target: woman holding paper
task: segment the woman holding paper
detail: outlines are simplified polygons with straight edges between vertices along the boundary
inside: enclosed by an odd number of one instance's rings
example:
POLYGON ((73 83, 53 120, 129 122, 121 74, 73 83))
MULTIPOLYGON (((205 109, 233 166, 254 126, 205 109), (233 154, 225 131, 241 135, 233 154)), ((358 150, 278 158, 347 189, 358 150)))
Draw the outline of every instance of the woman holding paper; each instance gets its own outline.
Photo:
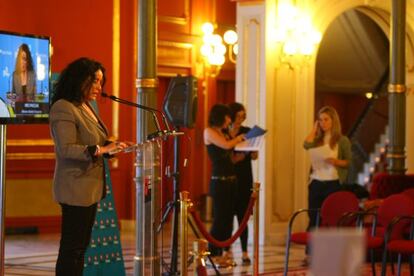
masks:
MULTIPOLYGON (((305 139, 304 143, 304 147, 309 153, 312 165, 312 169, 310 177, 310 183, 308 189, 308 203, 310 209, 320 208, 323 202, 328 195, 339 190, 341 186, 340 185, 345 183, 348 175, 348 169, 351 159, 351 144, 348 138, 341 133, 341 126, 338 114, 334 108, 330 106, 323 106, 318 113, 318 119, 314 124, 313 129, 305 139)), ((310 216, 309 228, 316 226, 316 213, 312 212, 308 215, 310 216)))
MULTIPOLYGON (((239 135, 232 139, 229 136, 227 130, 231 122, 230 111, 226 105, 220 104, 215 104, 210 111, 208 121, 208 126, 204 131, 204 142, 207 148, 208 155, 212 164, 212 171, 210 183, 210 194, 213 200, 213 221, 210 233, 216 240, 225 241, 231 237, 234 212, 235 208, 235 197, 237 190, 236 175, 234 167, 234 163, 240 160, 240 155, 234 155, 233 152, 235 145, 244 140, 244 135, 239 135)), ((217 247, 209 243, 209 250, 212 256, 222 256, 222 249, 217 247)), ((230 257, 228 251, 224 256, 224 260, 220 259, 218 261, 223 264, 230 257)))
MULTIPOLYGON (((235 163, 235 170, 237 178, 236 208, 236 214, 239 225, 239 227, 247 210, 252 190, 253 176, 252 171, 251 160, 256 160, 258 156, 258 151, 244 151, 240 153, 242 158, 239 162, 235 163)), ((236 137, 241 134, 245 134, 251 129, 242 125, 246 118, 246 110, 242 104, 236 102, 229 105, 232 122, 229 132, 231 137, 236 137)), ((248 228, 246 227, 245 231, 241 234, 240 238, 242 250, 242 263, 245 265, 249 265, 251 261, 248 255, 247 247, 248 241, 248 228)))

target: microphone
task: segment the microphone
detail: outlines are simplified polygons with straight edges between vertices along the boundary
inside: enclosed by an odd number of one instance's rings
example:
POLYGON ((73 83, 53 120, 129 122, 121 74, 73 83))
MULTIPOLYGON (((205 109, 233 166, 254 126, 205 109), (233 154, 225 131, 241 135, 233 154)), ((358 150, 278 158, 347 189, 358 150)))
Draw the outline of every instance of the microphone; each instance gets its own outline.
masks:
POLYGON ((149 134, 147 138, 150 139, 157 137, 155 136, 160 136, 165 133, 163 132, 171 133, 171 131, 168 123, 164 114, 160 111, 154 108, 142 105, 122 99, 112 95, 108 95, 105 91, 101 93, 102 96, 110 99, 113 101, 123 104, 135 107, 142 109, 151 113, 153 117, 155 126, 156 126, 157 132, 152 134, 149 134), (160 114, 161 114, 166 131, 162 131, 160 125, 160 124, 156 115, 156 112, 160 114))

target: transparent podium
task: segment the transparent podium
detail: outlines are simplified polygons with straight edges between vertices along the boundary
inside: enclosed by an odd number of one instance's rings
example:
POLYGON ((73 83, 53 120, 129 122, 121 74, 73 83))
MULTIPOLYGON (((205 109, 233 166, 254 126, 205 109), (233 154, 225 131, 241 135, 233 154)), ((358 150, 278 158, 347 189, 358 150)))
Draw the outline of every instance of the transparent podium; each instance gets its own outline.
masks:
POLYGON ((162 149, 164 135, 133 146, 126 148, 125 151, 132 151, 132 149, 136 151, 135 164, 136 176, 134 180, 136 187, 136 250, 134 258, 134 275, 161 275, 161 266, 159 242, 159 236, 157 233, 157 227, 161 224, 162 204, 160 198, 161 191, 162 149))

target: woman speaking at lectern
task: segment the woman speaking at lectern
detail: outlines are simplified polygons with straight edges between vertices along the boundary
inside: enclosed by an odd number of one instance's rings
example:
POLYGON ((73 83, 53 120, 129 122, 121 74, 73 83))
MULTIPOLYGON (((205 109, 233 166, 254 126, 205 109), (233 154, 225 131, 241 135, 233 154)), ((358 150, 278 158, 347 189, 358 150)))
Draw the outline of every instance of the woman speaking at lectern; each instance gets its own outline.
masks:
POLYGON ((53 189, 54 199, 60 204, 62 212, 62 223, 59 253, 56 265, 56 275, 81 276, 83 271, 84 261, 84 255, 90 239, 97 209, 97 204, 106 194, 104 158, 111 152, 125 148, 128 144, 120 142, 111 142, 107 140, 108 131, 103 122, 91 106, 89 102, 95 99, 100 94, 105 83, 105 69, 99 62, 86 58, 79 58, 68 65, 61 74, 56 85, 50 113, 50 130, 55 145, 56 163, 53 182, 53 189))

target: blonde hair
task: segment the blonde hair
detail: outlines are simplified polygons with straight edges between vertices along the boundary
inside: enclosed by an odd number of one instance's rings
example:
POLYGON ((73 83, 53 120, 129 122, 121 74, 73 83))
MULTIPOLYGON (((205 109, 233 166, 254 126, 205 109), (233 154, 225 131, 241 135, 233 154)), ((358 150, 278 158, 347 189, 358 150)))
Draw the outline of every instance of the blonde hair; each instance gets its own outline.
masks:
MULTIPOLYGON (((318 112, 318 120, 321 115, 321 114, 325 114, 329 116, 331 118, 332 122, 331 137, 329 143, 329 144, 332 150, 333 149, 340 139, 342 135, 341 126, 340 120, 336 110, 331 106, 323 106, 318 112)), ((318 128, 318 132, 316 136, 315 141, 318 145, 322 145, 323 144, 323 140, 325 133, 320 129, 322 128, 318 128)))

